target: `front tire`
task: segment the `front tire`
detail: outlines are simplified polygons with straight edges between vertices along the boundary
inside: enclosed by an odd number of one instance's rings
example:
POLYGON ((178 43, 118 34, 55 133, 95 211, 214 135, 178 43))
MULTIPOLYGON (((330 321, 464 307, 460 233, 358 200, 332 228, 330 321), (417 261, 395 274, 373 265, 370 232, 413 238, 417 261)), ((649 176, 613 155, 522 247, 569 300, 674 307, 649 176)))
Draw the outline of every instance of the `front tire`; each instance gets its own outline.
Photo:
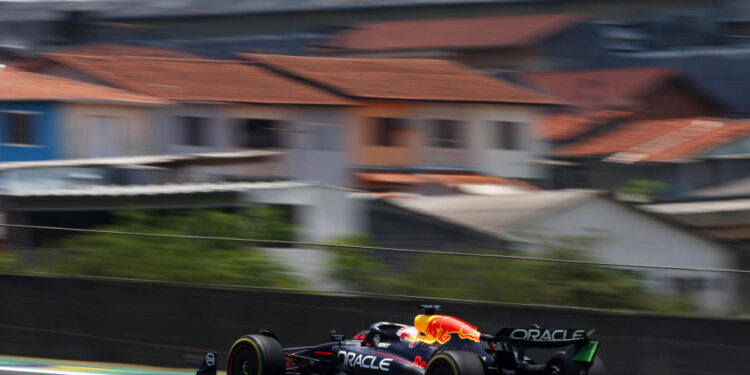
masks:
POLYGON ((286 371, 285 364, 285 356, 280 344, 274 339, 269 337, 258 335, 247 335, 238 339, 232 346, 229 353, 227 368, 227 375, 284 375, 286 371))
POLYGON ((436 355, 432 358, 425 369, 425 375, 485 375, 485 368, 483 363, 476 353, 464 351, 447 351, 436 355))

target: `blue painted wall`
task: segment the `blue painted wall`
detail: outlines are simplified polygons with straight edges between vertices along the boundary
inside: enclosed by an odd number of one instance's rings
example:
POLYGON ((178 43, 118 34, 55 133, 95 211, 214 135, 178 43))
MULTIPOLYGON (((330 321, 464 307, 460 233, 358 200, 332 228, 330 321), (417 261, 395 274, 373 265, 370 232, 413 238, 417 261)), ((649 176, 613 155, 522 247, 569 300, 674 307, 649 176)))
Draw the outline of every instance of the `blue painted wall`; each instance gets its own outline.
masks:
POLYGON ((0 102, 0 162, 13 161, 25 161, 57 159, 62 157, 61 152, 61 132, 62 124, 57 123, 61 117, 57 115, 60 108, 59 104, 48 102, 0 102), (9 118, 5 111, 18 111, 33 112, 32 139, 35 145, 18 145, 10 144, 10 131, 9 118))

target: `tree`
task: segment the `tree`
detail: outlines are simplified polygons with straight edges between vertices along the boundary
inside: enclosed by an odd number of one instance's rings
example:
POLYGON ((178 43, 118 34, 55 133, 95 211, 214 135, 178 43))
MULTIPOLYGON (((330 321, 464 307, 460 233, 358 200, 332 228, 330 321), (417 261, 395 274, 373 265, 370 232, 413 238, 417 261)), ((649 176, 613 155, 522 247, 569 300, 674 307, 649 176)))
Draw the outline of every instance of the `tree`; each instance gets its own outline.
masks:
MULTIPOLYGON (((271 256, 255 249, 248 243, 232 241, 162 238, 98 233, 78 235, 62 241, 61 246, 66 250, 45 267, 45 271, 73 274, 109 276, 161 280, 265 286, 296 286, 296 282, 289 275, 284 267, 274 261, 271 256)), ((291 233, 291 226, 283 222, 281 215, 276 209, 259 207, 245 210, 236 214, 213 210, 172 211, 162 215, 154 211, 132 211, 115 213, 115 223, 97 228, 103 230, 178 235, 272 239, 282 239, 291 233)))
MULTIPOLYGON (((650 293, 639 280, 639 274, 623 270, 589 265, 429 254, 416 255, 408 262, 404 272, 393 272, 392 268, 371 254, 356 250, 337 249, 332 276, 346 283, 358 291, 382 293, 386 292, 431 297, 441 297, 519 303, 525 303, 617 309, 663 311, 688 311, 693 307, 682 300, 650 293)), ((542 242, 539 256, 544 258, 588 261, 592 259, 588 252, 600 239, 584 236, 559 236, 542 242)), ((370 243, 365 237, 348 237, 339 243, 362 244, 370 243)))

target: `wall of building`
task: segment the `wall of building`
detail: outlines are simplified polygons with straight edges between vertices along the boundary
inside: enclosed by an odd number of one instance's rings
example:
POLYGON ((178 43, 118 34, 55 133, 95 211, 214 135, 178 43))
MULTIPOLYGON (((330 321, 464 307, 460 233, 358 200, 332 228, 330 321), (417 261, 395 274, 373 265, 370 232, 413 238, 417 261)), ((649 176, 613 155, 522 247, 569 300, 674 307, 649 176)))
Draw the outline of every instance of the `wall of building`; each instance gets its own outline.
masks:
POLYGON ((158 153, 152 142, 152 133, 150 117, 154 107, 144 107, 98 104, 67 104, 61 112, 64 119, 64 131, 68 136, 62 151, 66 158, 79 158, 117 156, 146 155, 158 153), (103 118, 108 122, 106 131, 99 122, 103 118))
MULTIPOLYGON (((611 201, 597 198, 579 206, 565 210, 536 222, 532 226, 518 230, 530 238, 536 233, 542 233, 547 236, 568 235, 595 237, 603 240, 592 249, 592 256, 597 260, 614 263, 711 268, 737 268, 736 255, 728 248, 692 234, 686 230, 665 223, 611 201)), ((728 310, 738 305, 737 280, 735 276, 724 274, 691 272, 691 271, 654 270, 642 272, 654 283, 650 286, 657 291, 672 294, 680 293, 675 284, 681 279, 697 286, 692 290, 686 291, 687 295, 706 310, 728 310)))
POLYGON ((472 143, 478 152, 474 153, 472 162, 480 170, 485 173, 498 176, 533 179, 545 178, 543 169, 534 161, 547 152, 547 146, 543 141, 537 138, 536 122, 535 117, 546 109, 542 107, 505 105, 507 106, 478 105, 472 108, 473 119, 472 130, 472 143), (507 150, 499 149, 496 145, 499 135, 494 124, 503 121, 509 121, 519 124, 520 134, 520 148, 516 150, 507 150))
POLYGON ((251 163, 220 169, 213 167, 203 169, 217 173, 229 172, 241 175, 272 176, 288 176, 294 178, 321 182, 333 185, 348 186, 349 182, 346 154, 346 128, 342 125, 347 111, 341 107, 334 107, 206 104, 183 104, 158 110, 152 126, 158 130, 154 138, 158 149, 165 153, 186 153, 239 151, 245 149, 238 139, 240 119, 261 119, 278 121, 276 134, 280 140, 280 147, 267 149, 286 153, 273 162, 251 163), (180 119, 185 116, 190 116, 206 118, 208 131, 205 146, 185 145, 183 124, 180 119))
POLYGON ((737 155, 750 154, 750 137, 744 137, 716 148, 716 149, 706 153, 705 156, 718 156, 737 155))
MULTIPOLYGON (((373 200, 367 202, 368 227, 367 232, 374 242, 379 246, 398 248, 423 249, 450 251, 465 251, 474 252, 478 249, 487 250, 508 250, 512 245, 508 242, 493 236, 472 230, 400 208, 383 200, 373 200)), ((382 255, 390 263, 400 259, 407 262, 415 258, 398 254, 390 253, 382 255)))
POLYGON ((350 197, 351 190, 327 186, 308 186, 300 188, 291 187, 287 188, 256 189, 244 193, 239 203, 244 205, 267 204, 291 206, 293 214, 293 222, 297 228, 296 236, 299 241, 331 241, 348 234, 366 232, 367 220, 361 200, 350 197))
POLYGON ((692 191, 728 182, 745 177, 750 173, 750 165, 742 158, 734 159, 709 159, 680 163, 657 163, 645 162, 628 164, 608 162, 596 160, 584 162, 582 166, 573 168, 565 167, 560 168, 555 176, 557 188, 587 188, 607 190, 616 190, 634 180, 649 180, 661 182, 665 185, 659 192, 662 196, 673 197, 683 195, 692 191))
POLYGON ((343 107, 313 106, 257 106, 245 105, 228 107, 228 114, 231 119, 254 118, 280 120, 282 128, 279 133, 282 138, 283 148, 278 150, 286 153, 284 159, 285 167, 289 174, 295 178, 310 181, 317 181, 339 186, 351 186, 348 171, 346 136, 349 128, 345 124, 348 109, 343 107))
POLYGON ((353 121, 355 125, 354 130, 349 136, 353 151, 352 156, 353 164, 372 166, 390 166, 413 167, 419 166, 465 168, 492 175, 534 179, 543 177, 543 171, 532 162, 538 155, 542 155, 545 150, 544 143, 535 139, 534 116, 544 109, 540 107, 502 104, 490 105, 447 103, 397 103, 369 102, 362 108, 356 109, 353 121), (429 141, 434 120, 455 120, 458 124, 462 148, 448 148, 434 147, 429 141), (374 145, 375 130, 372 118, 387 117, 401 118, 405 120, 405 128, 399 132, 397 146, 384 146, 374 145), (495 124, 503 121, 519 123, 519 150, 501 150, 496 143, 499 137, 495 124))
POLYGON ((417 150, 420 140, 420 133, 411 121, 418 104, 403 102, 384 102, 368 101, 362 106, 354 109, 349 120, 352 130, 346 137, 352 151, 349 159, 352 164, 372 166, 413 166, 417 164, 417 150), (391 146, 376 145, 376 131, 374 118, 396 118, 405 119, 406 128, 399 131, 395 145, 391 146))
POLYGON ((47 102, 0 102, 0 161, 27 161, 56 159, 61 157, 62 134, 59 129, 59 124, 62 119, 59 115, 59 105, 47 102), (31 138, 34 144, 20 144, 12 143, 10 139, 10 125, 6 123, 8 118, 5 114, 13 112, 23 113, 32 115, 31 138))
MULTIPOLYGON (((172 106, 160 108, 155 111, 151 121, 152 135, 152 147, 160 153, 167 154, 223 152, 241 150, 237 145, 235 127, 236 123, 232 115, 231 105, 213 104, 181 104, 172 106), (197 117, 205 119, 204 132, 201 141, 202 145, 192 145, 186 144, 186 136, 181 117, 197 117)), ((270 161, 238 164, 231 166, 212 166, 190 167, 190 173, 196 178, 210 176, 236 175, 241 176, 287 176, 288 172, 285 167, 286 163, 285 156, 270 161)), ((280 111, 271 107, 267 107, 255 111, 257 118, 278 119, 283 117, 280 111)))

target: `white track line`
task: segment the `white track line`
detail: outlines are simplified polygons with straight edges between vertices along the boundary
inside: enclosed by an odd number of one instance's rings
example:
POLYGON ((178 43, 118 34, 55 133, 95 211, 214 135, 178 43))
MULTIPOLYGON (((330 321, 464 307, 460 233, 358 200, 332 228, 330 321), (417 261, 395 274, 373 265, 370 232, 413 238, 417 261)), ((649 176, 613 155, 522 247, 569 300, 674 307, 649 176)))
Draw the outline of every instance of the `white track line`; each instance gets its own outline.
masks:
POLYGON ((79 375, 83 374, 92 375, 112 375, 112 373, 102 373, 83 371, 57 370, 53 369, 39 368, 22 367, 8 366, 0 366, 0 372, 5 371, 10 372, 33 373, 41 374, 60 375, 79 375))

